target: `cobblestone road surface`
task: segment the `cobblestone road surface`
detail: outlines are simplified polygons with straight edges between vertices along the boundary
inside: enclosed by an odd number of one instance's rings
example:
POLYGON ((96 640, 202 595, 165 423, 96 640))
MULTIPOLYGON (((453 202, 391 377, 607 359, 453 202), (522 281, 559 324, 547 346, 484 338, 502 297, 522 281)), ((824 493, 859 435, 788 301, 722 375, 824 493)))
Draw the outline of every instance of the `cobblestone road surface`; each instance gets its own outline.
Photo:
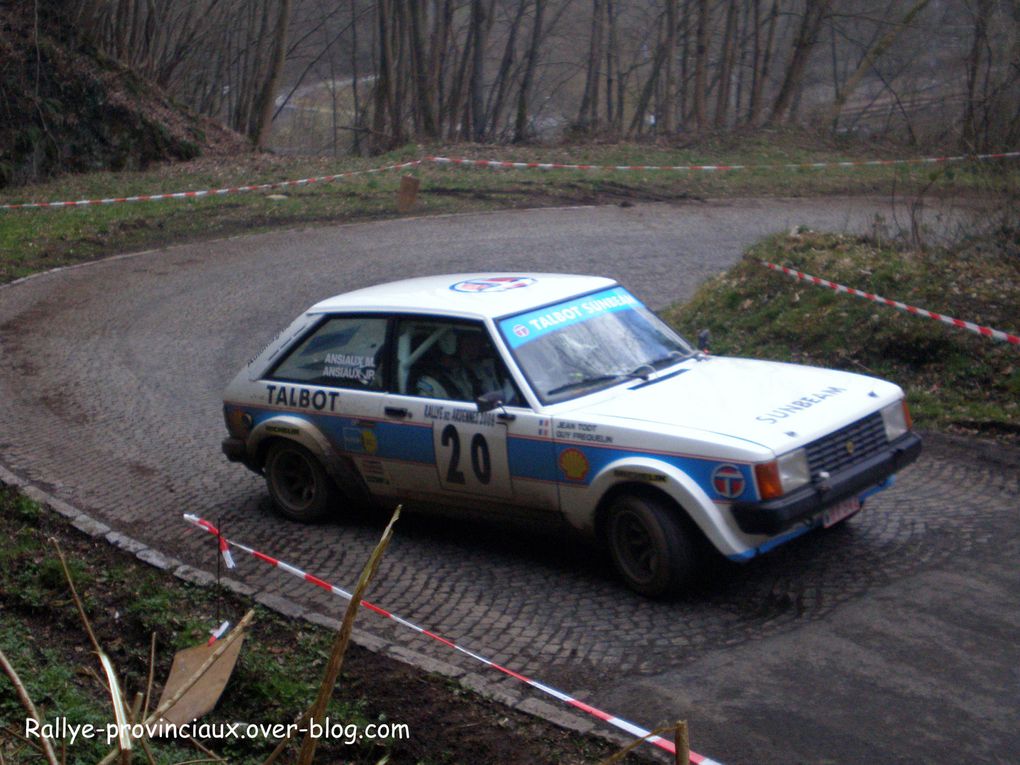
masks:
MULTIPOLYGON (((721 566, 710 582, 675 603, 648 602, 621 587, 605 559, 578 541, 412 517, 402 520, 370 599, 497 661, 644 725, 689 718, 696 749, 727 763, 1018 761, 1020 750, 1016 714, 1020 704, 1018 484, 1020 461, 1012 452, 933 437, 921 460, 844 529, 803 539, 745 567, 721 566)), ((344 586, 352 586, 382 526, 368 519, 303 528, 272 515, 262 481, 221 456, 220 391, 233 373, 297 313, 323 296, 403 276, 474 269, 547 270, 605 274, 620 278, 656 308, 689 296, 700 281, 735 262, 743 248, 764 234, 799 224, 831 229, 866 226, 883 203, 869 200, 775 201, 544 210, 388 222, 275 233, 162 250, 43 275, 0 290, 0 466, 124 534, 203 570, 216 566, 211 539, 180 521, 182 512, 196 513, 221 523, 227 534, 344 586)), ((396 654, 410 649, 513 703, 536 707, 546 701, 435 644, 365 616, 358 624, 396 654)), ((344 604, 246 557, 236 576, 273 602, 338 617, 344 604)))

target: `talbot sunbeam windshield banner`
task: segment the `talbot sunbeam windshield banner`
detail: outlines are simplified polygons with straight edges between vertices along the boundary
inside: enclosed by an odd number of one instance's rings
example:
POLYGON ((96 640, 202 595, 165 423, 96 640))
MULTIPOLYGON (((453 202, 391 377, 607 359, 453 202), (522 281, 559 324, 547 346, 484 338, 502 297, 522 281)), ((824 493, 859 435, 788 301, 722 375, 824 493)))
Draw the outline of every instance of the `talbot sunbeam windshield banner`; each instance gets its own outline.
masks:
POLYGON ((509 346, 515 349, 554 332, 605 314, 632 310, 641 303, 622 287, 616 287, 601 292, 576 298, 566 302, 509 318, 500 322, 500 329, 509 346))

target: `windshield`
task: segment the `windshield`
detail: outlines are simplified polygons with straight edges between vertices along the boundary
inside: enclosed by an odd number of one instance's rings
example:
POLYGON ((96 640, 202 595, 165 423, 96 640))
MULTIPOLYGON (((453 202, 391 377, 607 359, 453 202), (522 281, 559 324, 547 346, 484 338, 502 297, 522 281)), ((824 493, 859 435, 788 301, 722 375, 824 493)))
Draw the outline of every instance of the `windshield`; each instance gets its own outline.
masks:
POLYGON ((557 304, 504 319, 499 322, 500 331, 539 398, 545 403, 554 403, 586 394, 634 378, 647 379, 658 371, 694 354, 694 350, 681 338, 621 286, 595 293, 581 296, 557 304))

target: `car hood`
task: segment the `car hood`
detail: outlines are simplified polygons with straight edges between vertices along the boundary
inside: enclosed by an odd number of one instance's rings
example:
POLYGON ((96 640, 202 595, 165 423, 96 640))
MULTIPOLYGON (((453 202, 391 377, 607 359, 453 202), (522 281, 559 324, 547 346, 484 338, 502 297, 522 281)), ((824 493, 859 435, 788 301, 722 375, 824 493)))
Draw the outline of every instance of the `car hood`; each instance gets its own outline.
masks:
POLYGON ((612 419, 616 425, 625 426, 624 420, 654 423, 671 428, 695 429, 745 440, 779 452, 801 446, 875 411, 901 397, 899 386, 874 378, 840 371, 783 363, 733 358, 709 357, 703 361, 693 360, 656 378, 616 391, 617 395, 585 407, 585 415, 612 419))

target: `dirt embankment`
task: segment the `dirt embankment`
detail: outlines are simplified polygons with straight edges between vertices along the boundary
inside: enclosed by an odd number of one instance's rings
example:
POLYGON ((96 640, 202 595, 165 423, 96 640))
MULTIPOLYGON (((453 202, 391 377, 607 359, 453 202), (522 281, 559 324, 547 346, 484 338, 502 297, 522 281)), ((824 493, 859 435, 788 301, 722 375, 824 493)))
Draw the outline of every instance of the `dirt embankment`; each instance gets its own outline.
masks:
POLYGON ((37 16, 16 4, 0 10, 0 135, 0 187, 38 181, 62 173, 101 170, 143 169, 155 162, 189 159, 208 154, 235 154, 250 150, 248 140, 212 121, 188 112, 155 86, 116 61, 105 58, 85 44, 75 43, 58 13, 37 16))

